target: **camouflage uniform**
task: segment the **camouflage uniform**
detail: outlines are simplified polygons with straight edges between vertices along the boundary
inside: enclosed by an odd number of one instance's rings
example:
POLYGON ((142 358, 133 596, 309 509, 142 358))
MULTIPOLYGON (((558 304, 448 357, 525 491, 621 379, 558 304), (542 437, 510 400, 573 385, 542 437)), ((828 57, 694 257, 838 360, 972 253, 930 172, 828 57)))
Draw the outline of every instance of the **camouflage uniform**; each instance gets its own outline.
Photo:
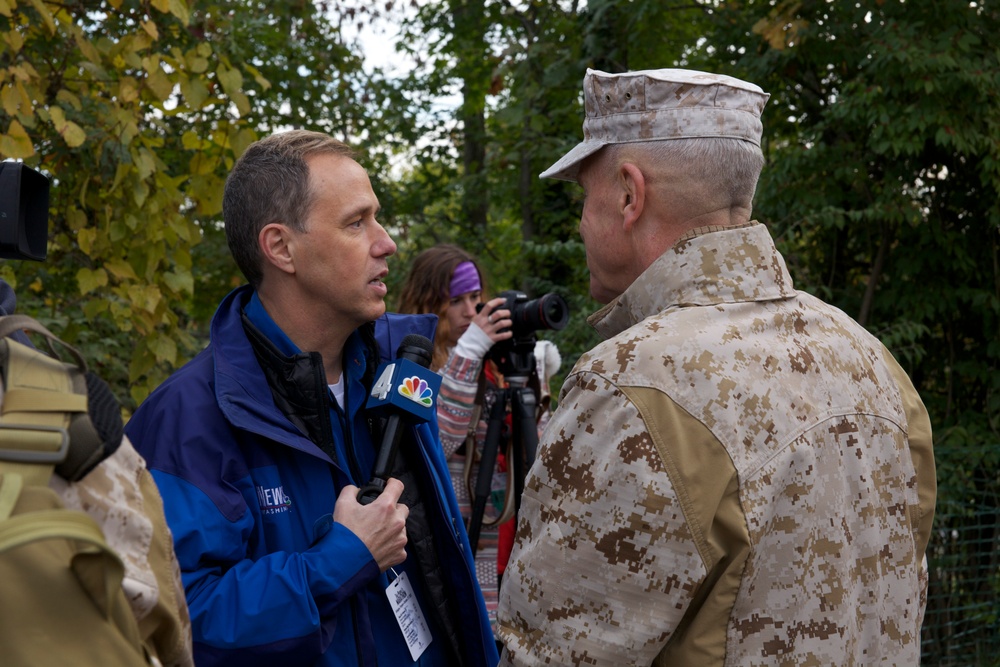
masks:
POLYGON ((743 227, 695 229, 659 258, 619 297, 589 320, 607 340, 582 357, 565 381, 557 410, 544 435, 523 496, 516 544, 500 596, 500 635, 507 647, 502 665, 782 665, 919 664, 919 632, 926 600, 926 551, 936 493, 930 424, 926 411, 905 373, 879 341, 839 310, 796 290, 765 226, 751 222, 743 227))
POLYGON ((78 482, 68 483, 56 474, 52 476, 50 487, 58 493, 66 507, 86 512, 100 527, 108 543, 121 558, 125 568, 122 586, 137 622, 142 640, 160 664, 166 667, 193 667, 191 626, 178 562, 174 553, 172 537, 164 517, 162 501, 152 476, 126 436, 117 450, 78 482))

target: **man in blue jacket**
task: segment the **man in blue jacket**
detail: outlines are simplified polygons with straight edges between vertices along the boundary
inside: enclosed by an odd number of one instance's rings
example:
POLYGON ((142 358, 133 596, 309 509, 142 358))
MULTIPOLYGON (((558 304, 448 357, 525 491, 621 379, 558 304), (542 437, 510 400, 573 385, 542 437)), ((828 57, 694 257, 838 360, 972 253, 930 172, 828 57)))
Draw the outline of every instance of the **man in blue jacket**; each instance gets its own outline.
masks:
POLYGON ((385 359, 407 333, 433 333, 434 319, 385 315, 387 259, 397 248, 376 217, 380 207, 368 177, 347 146, 321 133, 294 131, 274 135, 250 146, 234 167, 224 190, 224 217, 231 254, 250 283, 226 296, 212 320, 210 345, 151 394, 128 423, 127 433, 147 461, 160 489, 174 538, 192 619, 197 665, 496 665, 497 655, 434 423, 412 428, 401 446, 392 478, 371 505, 357 503, 358 486, 368 481, 376 455, 373 421, 363 410, 380 356, 385 359))

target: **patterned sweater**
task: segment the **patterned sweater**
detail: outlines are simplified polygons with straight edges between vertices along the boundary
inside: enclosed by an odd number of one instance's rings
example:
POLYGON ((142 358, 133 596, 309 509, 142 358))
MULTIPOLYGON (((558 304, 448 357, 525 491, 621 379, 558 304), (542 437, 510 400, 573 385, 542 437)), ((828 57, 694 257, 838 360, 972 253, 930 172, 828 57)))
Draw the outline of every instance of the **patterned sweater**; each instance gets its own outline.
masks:
MULTIPOLYGON (((471 422, 475 414, 480 374, 483 370, 483 361, 461 357, 452 351, 446 364, 438 372, 443 376, 438 398, 438 418, 440 435, 458 505, 464 519, 468 522, 472 509, 472 498, 465 481, 466 451, 459 451, 469 432, 471 422)), ((495 627, 498 592, 498 527, 484 525, 496 519, 498 511, 491 502, 487 502, 475 557, 476 574, 483 594, 491 624, 495 627)), ((485 438, 486 424, 481 416, 475 427, 477 453, 481 451, 485 438)), ((506 482, 506 474, 495 470, 493 486, 503 488, 506 482)), ((473 461, 469 476, 470 484, 474 486, 478 471, 478 461, 473 461)))

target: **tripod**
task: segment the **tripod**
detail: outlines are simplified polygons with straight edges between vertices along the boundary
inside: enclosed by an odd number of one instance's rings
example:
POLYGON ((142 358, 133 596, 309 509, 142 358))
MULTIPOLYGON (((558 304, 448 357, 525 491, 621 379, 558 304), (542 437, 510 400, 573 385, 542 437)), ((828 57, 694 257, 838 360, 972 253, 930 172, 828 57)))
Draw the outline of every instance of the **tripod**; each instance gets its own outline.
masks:
MULTIPOLYGON (((512 438, 512 461, 508 461, 508 474, 514 476, 514 517, 519 511, 525 476, 535 457, 538 441, 536 422, 536 411, 537 401, 534 390, 527 384, 535 369, 534 346, 536 338, 532 335, 515 342, 508 348, 501 348, 497 363, 506 380, 507 386, 494 392, 494 400, 489 412, 486 436, 478 470, 468 531, 470 543, 474 556, 477 550, 486 504, 491 492, 493 473, 502 438, 512 438), (511 428, 509 433, 504 433, 505 417, 509 406, 511 415, 511 428)), ((473 456, 475 452, 467 452, 466 456, 473 456)))

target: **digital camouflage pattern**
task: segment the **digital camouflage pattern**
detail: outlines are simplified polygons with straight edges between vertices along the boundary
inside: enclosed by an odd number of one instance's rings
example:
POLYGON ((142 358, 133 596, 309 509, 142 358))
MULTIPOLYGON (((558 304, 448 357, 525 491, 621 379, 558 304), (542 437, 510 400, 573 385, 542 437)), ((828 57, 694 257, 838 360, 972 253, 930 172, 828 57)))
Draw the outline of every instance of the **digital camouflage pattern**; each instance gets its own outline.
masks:
POLYGON ((649 267, 624 294, 590 318, 607 340, 579 359, 562 388, 559 406, 543 437, 523 495, 516 546, 501 589, 498 618, 506 665, 919 665, 919 632, 926 600, 926 550, 936 492, 929 417, 907 377, 880 342, 842 312, 795 288, 765 226, 752 223, 741 227, 700 229, 687 235, 649 267))
POLYGON ((588 68, 583 84, 585 117, 583 124, 584 140, 543 173, 539 177, 575 181, 581 161, 606 145, 637 142, 713 137, 737 138, 760 146, 762 131, 761 114, 769 96, 756 85, 726 75, 682 69, 641 70, 614 74, 588 68))
POLYGON ((142 458, 134 449, 127 437, 123 437, 122 443, 115 452, 78 482, 69 483, 57 475, 53 475, 50 484, 67 508, 81 511, 89 515, 100 527, 108 543, 120 557, 125 567, 122 587, 139 627, 142 640, 154 653, 160 665, 183 667, 193 666, 191 626, 178 563, 174 553, 172 537, 163 514, 162 501, 142 458))

